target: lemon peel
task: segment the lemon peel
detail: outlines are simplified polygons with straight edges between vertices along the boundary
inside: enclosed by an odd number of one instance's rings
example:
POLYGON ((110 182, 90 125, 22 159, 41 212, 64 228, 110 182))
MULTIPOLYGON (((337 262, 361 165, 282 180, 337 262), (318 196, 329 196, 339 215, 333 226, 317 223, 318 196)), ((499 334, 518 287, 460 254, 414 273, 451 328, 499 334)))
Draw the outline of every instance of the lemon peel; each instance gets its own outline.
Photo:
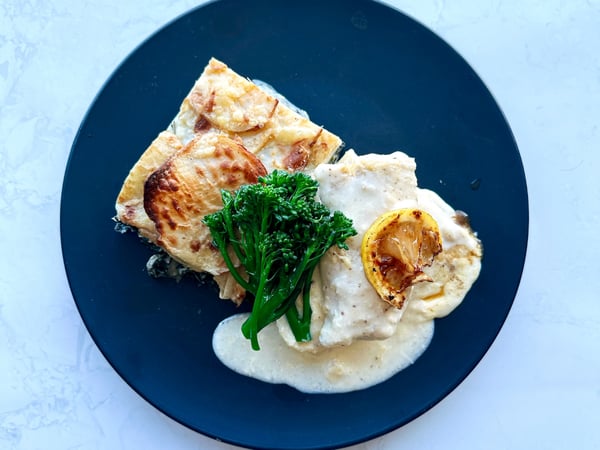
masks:
POLYGON ((382 299, 397 308, 403 308, 411 286, 422 281, 433 281, 423 272, 423 268, 429 266, 433 263, 434 257, 442 251, 442 242, 438 224, 430 214, 418 208, 406 208, 388 212, 378 217, 364 235, 361 247, 361 257, 366 277, 382 299))

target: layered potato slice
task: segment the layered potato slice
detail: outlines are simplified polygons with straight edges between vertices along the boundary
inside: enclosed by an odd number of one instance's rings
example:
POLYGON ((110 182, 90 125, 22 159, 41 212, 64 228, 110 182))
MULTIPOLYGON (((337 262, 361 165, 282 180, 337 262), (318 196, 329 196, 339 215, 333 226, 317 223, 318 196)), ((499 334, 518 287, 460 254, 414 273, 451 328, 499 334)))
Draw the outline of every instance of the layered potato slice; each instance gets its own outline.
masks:
POLYGON ((170 125, 170 129, 185 144, 196 135, 213 132, 220 132, 240 141, 249 151, 257 155, 269 172, 275 169, 281 169, 289 171, 312 171, 318 164, 331 161, 343 143, 339 137, 312 122, 287 106, 249 80, 237 74, 223 63, 212 58, 182 104, 179 113, 170 125))
POLYGON ((224 63, 212 58, 182 103, 179 112, 165 131, 161 132, 131 169, 116 199, 116 220, 136 228, 140 235, 163 249, 177 261, 195 271, 211 273, 219 285, 221 298, 231 299, 238 303, 243 299, 244 293, 227 272, 222 258, 212 246, 210 235, 201 222, 203 217, 221 207, 220 189, 236 189, 243 184, 256 182, 257 177, 275 169, 310 172, 321 163, 331 161, 342 145, 341 139, 285 105, 277 98, 228 68, 224 63))
POLYGON ((158 236, 154 223, 146 213, 144 207, 144 187, 146 179, 174 154, 183 148, 183 144, 178 137, 166 131, 160 133, 134 165, 122 186, 116 201, 116 218, 121 222, 136 228, 139 234, 155 244, 158 236))
POLYGON ((227 269, 220 252, 211 243, 212 238, 208 227, 201 222, 204 216, 222 209, 221 189, 233 191, 246 184, 256 183, 259 177, 267 174, 265 167, 255 155, 247 151, 242 145, 226 136, 217 134, 209 134, 194 139, 181 151, 176 153, 148 177, 144 186, 144 209, 154 224, 157 234, 156 243, 176 259, 183 262, 192 270, 217 275, 224 273, 227 269))

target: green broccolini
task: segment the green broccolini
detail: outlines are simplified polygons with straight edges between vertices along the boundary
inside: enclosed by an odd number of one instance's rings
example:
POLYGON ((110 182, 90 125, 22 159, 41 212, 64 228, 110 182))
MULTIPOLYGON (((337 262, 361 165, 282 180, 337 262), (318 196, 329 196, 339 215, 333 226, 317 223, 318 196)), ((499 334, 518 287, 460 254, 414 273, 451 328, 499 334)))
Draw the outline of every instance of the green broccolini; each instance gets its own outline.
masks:
POLYGON ((290 173, 276 170, 266 176, 260 177, 257 184, 245 185, 234 192, 222 191, 223 209, 205 217, 204 222, 210 229, 214 244, 220 251, 231 273, 238 283, 254 297, 252 311, 242 327, 242 334, 251 341, 253 350, 259 350, 258 334, 261 329, 285 315, 297 341, 309 341, 311 316, 310 297, 310 286, 313 273, 321 257, 333 245, 347 249, 346 239, 357 234, 351 220, 338 211, 332 212, 324 205, 315 199, 319 183, 303 173, 290 173), (231 259, 229 248, 235 253, 247 275, 242 275, 231 259), (300 309, 295 303, 300 294, 302 298, 300 309))

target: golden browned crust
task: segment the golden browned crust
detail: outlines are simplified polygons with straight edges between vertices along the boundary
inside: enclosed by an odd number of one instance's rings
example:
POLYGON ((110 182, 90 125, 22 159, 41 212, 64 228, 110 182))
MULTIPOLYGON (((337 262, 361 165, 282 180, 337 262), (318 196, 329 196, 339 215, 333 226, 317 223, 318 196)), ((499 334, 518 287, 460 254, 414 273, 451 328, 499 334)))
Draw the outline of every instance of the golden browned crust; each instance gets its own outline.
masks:
POLYGON ((130 171, 117 198, 116 204, 117 220, 136 228, 140 234, 152 242, 156 242, 157 234, 154 224, 144 210, 144 184, 148 176, 161 166, 168 158, 183 148, 181 141, 174 135, 167 131, 159 134, 143 154, 130 171))
POLYGON ((213 134, 199 137, 193 140, 181 151, 172 156, 160 167, 148 177, 144 187, 144 208, 148 216, 154 223, 157 234, 156 243, 163 248, 173 257, 193 270, 218 275, 227 270, 221 254, 212 244, 210 232, 202 222, 203 217, 222 208, 221 189, 233 191, 245 184, 257 183, 258 177, 267 174, 266 170, 258 158, 249 152, 240 144, 224 135, 213 134))

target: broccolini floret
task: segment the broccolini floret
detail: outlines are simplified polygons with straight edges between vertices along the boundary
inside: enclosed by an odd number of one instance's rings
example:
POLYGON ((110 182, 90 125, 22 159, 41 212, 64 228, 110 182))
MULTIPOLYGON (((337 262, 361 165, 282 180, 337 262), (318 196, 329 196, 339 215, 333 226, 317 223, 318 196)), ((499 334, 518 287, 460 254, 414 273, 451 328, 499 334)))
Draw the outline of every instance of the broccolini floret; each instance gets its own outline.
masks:
POLYGON ((303 173, 290 173, 276 170, 264 177, 260 177, 257 184, 245 185, 234 192, 222 191, 223 209, 205 217, 204 222, 210 229, 214 244, 220 251, 233 277, 253 298, 252 312, 242 326, 242 334, 251 341, 253 350, 259 350, 258 334, 264 327, 285 315, 297 341, 309 341, 311 316, 310 297, 310 286, 313 273, 321 257, 333 245, 347 249, 346 239, 356 234, 351 220, 338 211, 332 212, 324 205, 315 199, 319 183, 303 173), (245 277, 241 274, 230 256, 230 249, 234 252, 245 270, 245 277), (301 308, 297 308, 296 301, 302 295, 301 308))

